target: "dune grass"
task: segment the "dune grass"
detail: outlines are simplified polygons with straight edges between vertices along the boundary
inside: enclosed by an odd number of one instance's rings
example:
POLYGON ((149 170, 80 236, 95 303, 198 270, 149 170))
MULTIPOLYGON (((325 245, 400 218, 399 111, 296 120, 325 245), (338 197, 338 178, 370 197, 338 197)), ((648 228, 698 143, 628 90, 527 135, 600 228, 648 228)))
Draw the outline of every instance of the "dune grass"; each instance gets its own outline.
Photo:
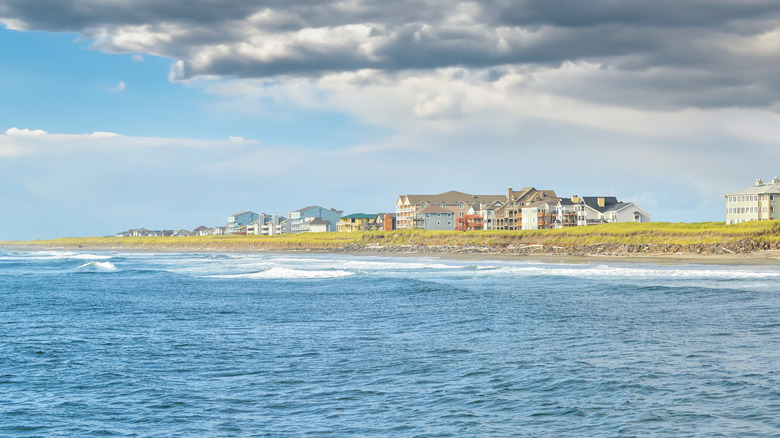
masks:
POLYGON ((660 244, 687 245, 700 243, 707 244, 719 244, 747 240, 759 242, 780 242, 780 221, 763 221, 729 225, 722 222, 687 223, 624 223, 608 224, 552 230, 504 231, 500 230, 463 232, 455 231, 405 230, 341 233, 308 233, 271 236, 205 236, 183 237, 90 237, 27 241, 7 241, 0 244, 39 247, 87 248, 156 250, 213 250, 217 251, 275 249, 334 249, 351 245, 416 245, 489 246, 504 247, 514 245, 531 245, 572 246, 600 244, 660 244))

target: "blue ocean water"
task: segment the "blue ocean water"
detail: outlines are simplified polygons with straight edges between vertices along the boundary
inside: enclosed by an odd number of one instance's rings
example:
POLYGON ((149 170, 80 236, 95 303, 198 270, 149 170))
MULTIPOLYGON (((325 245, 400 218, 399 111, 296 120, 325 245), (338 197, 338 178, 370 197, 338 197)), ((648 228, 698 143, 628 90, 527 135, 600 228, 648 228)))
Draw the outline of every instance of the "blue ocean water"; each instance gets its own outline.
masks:
POLYGON ((0 436, 520 436, 543 437, 582 436, 780 436, 780 269, 771 267, 597 263, 565 264, 486 260, 479 261, 334 255, 35 252, 0 252, 0 436))

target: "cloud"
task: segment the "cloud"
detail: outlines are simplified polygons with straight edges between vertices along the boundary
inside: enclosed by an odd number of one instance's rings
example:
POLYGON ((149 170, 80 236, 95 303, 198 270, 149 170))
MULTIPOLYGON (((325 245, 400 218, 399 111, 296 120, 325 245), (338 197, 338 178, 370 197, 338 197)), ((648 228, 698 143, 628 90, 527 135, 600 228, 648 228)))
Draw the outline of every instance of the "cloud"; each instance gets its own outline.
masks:
MULTIPOLYGON (((773 0, 660 0, 649 2, 638 0, 549 1, 543 0, 486 0, 455 3, 442 0, 415 1, 337 0, 278 2, 267 0, 247 0, 237 4, 223 0, 187 1, 118 0, 107 3, 101 0, 0 0, 2 22, 15 29, 77 32, 93 40, 95 48, 114 53, 147 53, 172 59, 171 80, 189 80, 195 78, 320 78, 331 74, 375 70, 392 77, 396 73, 458 68, 493 71, 498 76, 504 68, 550 71, 562 70, 568 65, 598 66, 577 77, 554 84, 555 76, 548 74, 548 87, 587 101, 616 103, 633 107, 674 108, 774 107, 780 99, 780 51, 776 50, 780 26, 780 5, 773 0), (593 87, 580 87, 585 81, 593 87)), ((456 114, 458 110, 443 98, 421 101, 415 111, 432 117, 442 112, 456 114)))
POLYGON ((145 62, 145 60, 143 56, 139 54, 136 54, 132 55, 132 60, 135 62, 145 62))
POLYGON ((126 90, 126 84, 122 81, 120 81, 117 86, 110 88, 110 91, 115 92, 122 92, 126 90))
POLYGON ((46 131, 40 130, 21 129, 13 127, 6 130, 5 134, 8 136, 37 136, 46 135, 47 133, 46 131))

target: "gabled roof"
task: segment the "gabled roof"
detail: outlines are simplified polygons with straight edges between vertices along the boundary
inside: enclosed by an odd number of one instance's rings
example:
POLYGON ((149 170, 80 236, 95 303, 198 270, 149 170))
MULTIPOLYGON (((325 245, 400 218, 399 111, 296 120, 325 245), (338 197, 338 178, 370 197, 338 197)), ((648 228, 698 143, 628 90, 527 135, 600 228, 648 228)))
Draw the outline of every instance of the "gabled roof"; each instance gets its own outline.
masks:
POLYGON ((531 202, 546 200, 557 200, 559 199, 554 190, 538 190, 533 187, 529 187, 518 191, 512 191, 511 194, 513 199, 509 202, 515 206, 519 206, 519 204, 527 204, 531 202))
POLYGON ((442 208, 438 206, 429 206, 419 212, 420 213, 439 213, 456 214, 453 211, 442 208))
POLYGON ((618 203, 617 198, 613 196, 614 197, 581 197, 580 199, 584 204, 592 209, 597 211, 603 213, 610 209, 613 205, 618 203), (604 198, 604 206, 602 207, 598 205, 598 201, 600 198, 604 198))
POLYGON ((406 199, 411 204, 418 204, 422 202, 426 202, 430 204, 456 204, 462 202, 469 204, 477 202, 484 202, 486 203, 498 200, 506 201, 506 195, 474 195, 462 192, 454 191, 449 191, 440 194, 424 195, 401 195, 401 199, 406 199))

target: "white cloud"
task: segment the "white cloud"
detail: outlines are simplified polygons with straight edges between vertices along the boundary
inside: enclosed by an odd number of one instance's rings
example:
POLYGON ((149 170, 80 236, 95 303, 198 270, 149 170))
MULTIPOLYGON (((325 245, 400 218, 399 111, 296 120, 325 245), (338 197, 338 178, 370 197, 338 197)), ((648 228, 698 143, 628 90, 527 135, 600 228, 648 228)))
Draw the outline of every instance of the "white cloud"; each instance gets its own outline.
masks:
POLYGON ((46 131, 40 130, 21 129, 13 127, 6 130, 5 134, 8 136, 37 136, 46 135, 47 133, 46 131))
POLYGON ((117 86, 110 88, 110 91, 117 92, 122 92, 126 90, 126 84, 122 81, 120 81, 117 86))
POLYGON ((143 56, 139 54, 133 54, 131 58, 134 62, 138 62, 141 63, 145 62, 145 60, 143 56))

